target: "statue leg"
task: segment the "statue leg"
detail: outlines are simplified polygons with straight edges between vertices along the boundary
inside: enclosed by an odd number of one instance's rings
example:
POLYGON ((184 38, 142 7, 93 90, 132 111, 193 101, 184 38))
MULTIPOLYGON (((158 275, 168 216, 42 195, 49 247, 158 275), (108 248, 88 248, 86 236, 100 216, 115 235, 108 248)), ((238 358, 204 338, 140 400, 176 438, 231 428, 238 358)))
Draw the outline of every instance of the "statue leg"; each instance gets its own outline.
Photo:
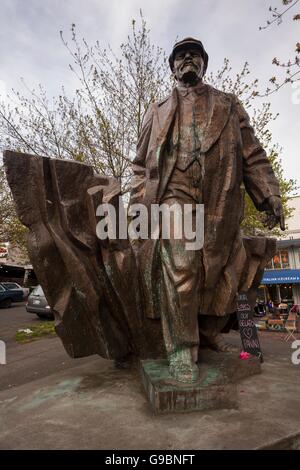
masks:
POLYGON ((218 352, 237 352, 238 348, 225 342, 225 341, 221 332, 227 323, 229 319, 229 315, 219 316, 199 315, 199 332, 201 340, 201 346, 205 346, 218 352))
POLYGON ((198 317, 199 303, 199 260, 201 255, 199 251, 187 250, 185 246, 186 240, 182 239, 174 239, 171 235, 170 239, 160 239, 161 249, 162 281, 161 284, 161 299, 162 303, 161 314, 162 327, 165 345, 170 363, 170 372, 178 381, 187 382, 192 382, 197 380, 199 372, 196 365, 199 342, 198 317))

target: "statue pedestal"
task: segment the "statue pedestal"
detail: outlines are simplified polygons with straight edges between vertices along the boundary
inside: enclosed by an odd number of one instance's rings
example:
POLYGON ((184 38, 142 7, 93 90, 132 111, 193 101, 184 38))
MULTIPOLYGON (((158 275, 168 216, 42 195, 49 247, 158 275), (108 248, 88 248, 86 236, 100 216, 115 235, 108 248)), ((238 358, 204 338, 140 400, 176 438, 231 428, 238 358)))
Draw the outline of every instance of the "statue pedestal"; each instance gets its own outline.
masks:
POLYGON ((168 363, 166 360, 145 360, 141 361, 141 371, 143 384, 150 404, 154 413, 159 414, 173 412, 204 411, 202 410, 237 408, 237 382, 252 375, 261 373, 261 367, 259 359, 253 356, 246 360, 240 360, 237 353, 218 353, 204 349, 200 354, 199 364, 200 374, 199 380, 192 384, 187 384, 178 382, 169 374, 168 363))

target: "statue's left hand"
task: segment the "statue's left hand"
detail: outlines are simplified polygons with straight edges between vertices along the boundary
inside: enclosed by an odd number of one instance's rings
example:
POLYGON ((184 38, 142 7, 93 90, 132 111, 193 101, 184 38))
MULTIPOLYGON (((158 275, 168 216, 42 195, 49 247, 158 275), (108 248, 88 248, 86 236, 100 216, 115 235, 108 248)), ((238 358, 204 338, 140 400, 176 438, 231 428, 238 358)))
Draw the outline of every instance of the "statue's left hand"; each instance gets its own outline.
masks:
POLYGON ((267 208, 266 209, 266 218, 264 222, 264 225, 270 229, 270 230, 274 228, 277 224, 279 224, 282 231, 286 230, 285 229, 285 224, 284 213, 282 204, 281 199, 279 196, 272 196, 267 199, 266 204, 267 208))

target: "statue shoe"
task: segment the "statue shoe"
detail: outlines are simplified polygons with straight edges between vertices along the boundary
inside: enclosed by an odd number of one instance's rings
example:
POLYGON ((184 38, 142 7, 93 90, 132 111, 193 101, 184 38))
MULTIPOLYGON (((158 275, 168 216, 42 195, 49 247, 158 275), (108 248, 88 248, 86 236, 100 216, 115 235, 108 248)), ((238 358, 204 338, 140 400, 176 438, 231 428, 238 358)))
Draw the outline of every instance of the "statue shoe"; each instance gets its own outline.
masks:
POLYGON ((239 348, 233 345, 226 343, 222 335, 223 334, 217 334, 219 335, 209 337, 205 337, 205 342, 206 346, 215 351, 220 352, 239 352, 239 348))
POLYGON ((193 383, 197 381, 199 377, 199 368, 195 363, 192 358, 192 352, 190 347, 179 349, 169 355, 169 372, 177 381, 185 383, 193 383))
POLYGON ((114 367, 118 369, 131 369, 134 363, 134 357, 130 354, 128 354, 124 356, 117 359, 114 359, 114 367))

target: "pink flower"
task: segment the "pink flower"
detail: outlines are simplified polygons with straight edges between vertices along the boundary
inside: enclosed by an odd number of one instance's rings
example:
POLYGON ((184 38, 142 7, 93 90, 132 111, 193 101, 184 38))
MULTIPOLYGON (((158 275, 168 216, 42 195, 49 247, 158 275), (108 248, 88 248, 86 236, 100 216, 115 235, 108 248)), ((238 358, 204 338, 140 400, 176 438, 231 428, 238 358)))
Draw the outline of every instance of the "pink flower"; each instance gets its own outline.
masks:
POLYGON ((251 355, 247 352, 243 351, 242 351, 239 356, 240 359, 245 360, 249 359, 251 355))

